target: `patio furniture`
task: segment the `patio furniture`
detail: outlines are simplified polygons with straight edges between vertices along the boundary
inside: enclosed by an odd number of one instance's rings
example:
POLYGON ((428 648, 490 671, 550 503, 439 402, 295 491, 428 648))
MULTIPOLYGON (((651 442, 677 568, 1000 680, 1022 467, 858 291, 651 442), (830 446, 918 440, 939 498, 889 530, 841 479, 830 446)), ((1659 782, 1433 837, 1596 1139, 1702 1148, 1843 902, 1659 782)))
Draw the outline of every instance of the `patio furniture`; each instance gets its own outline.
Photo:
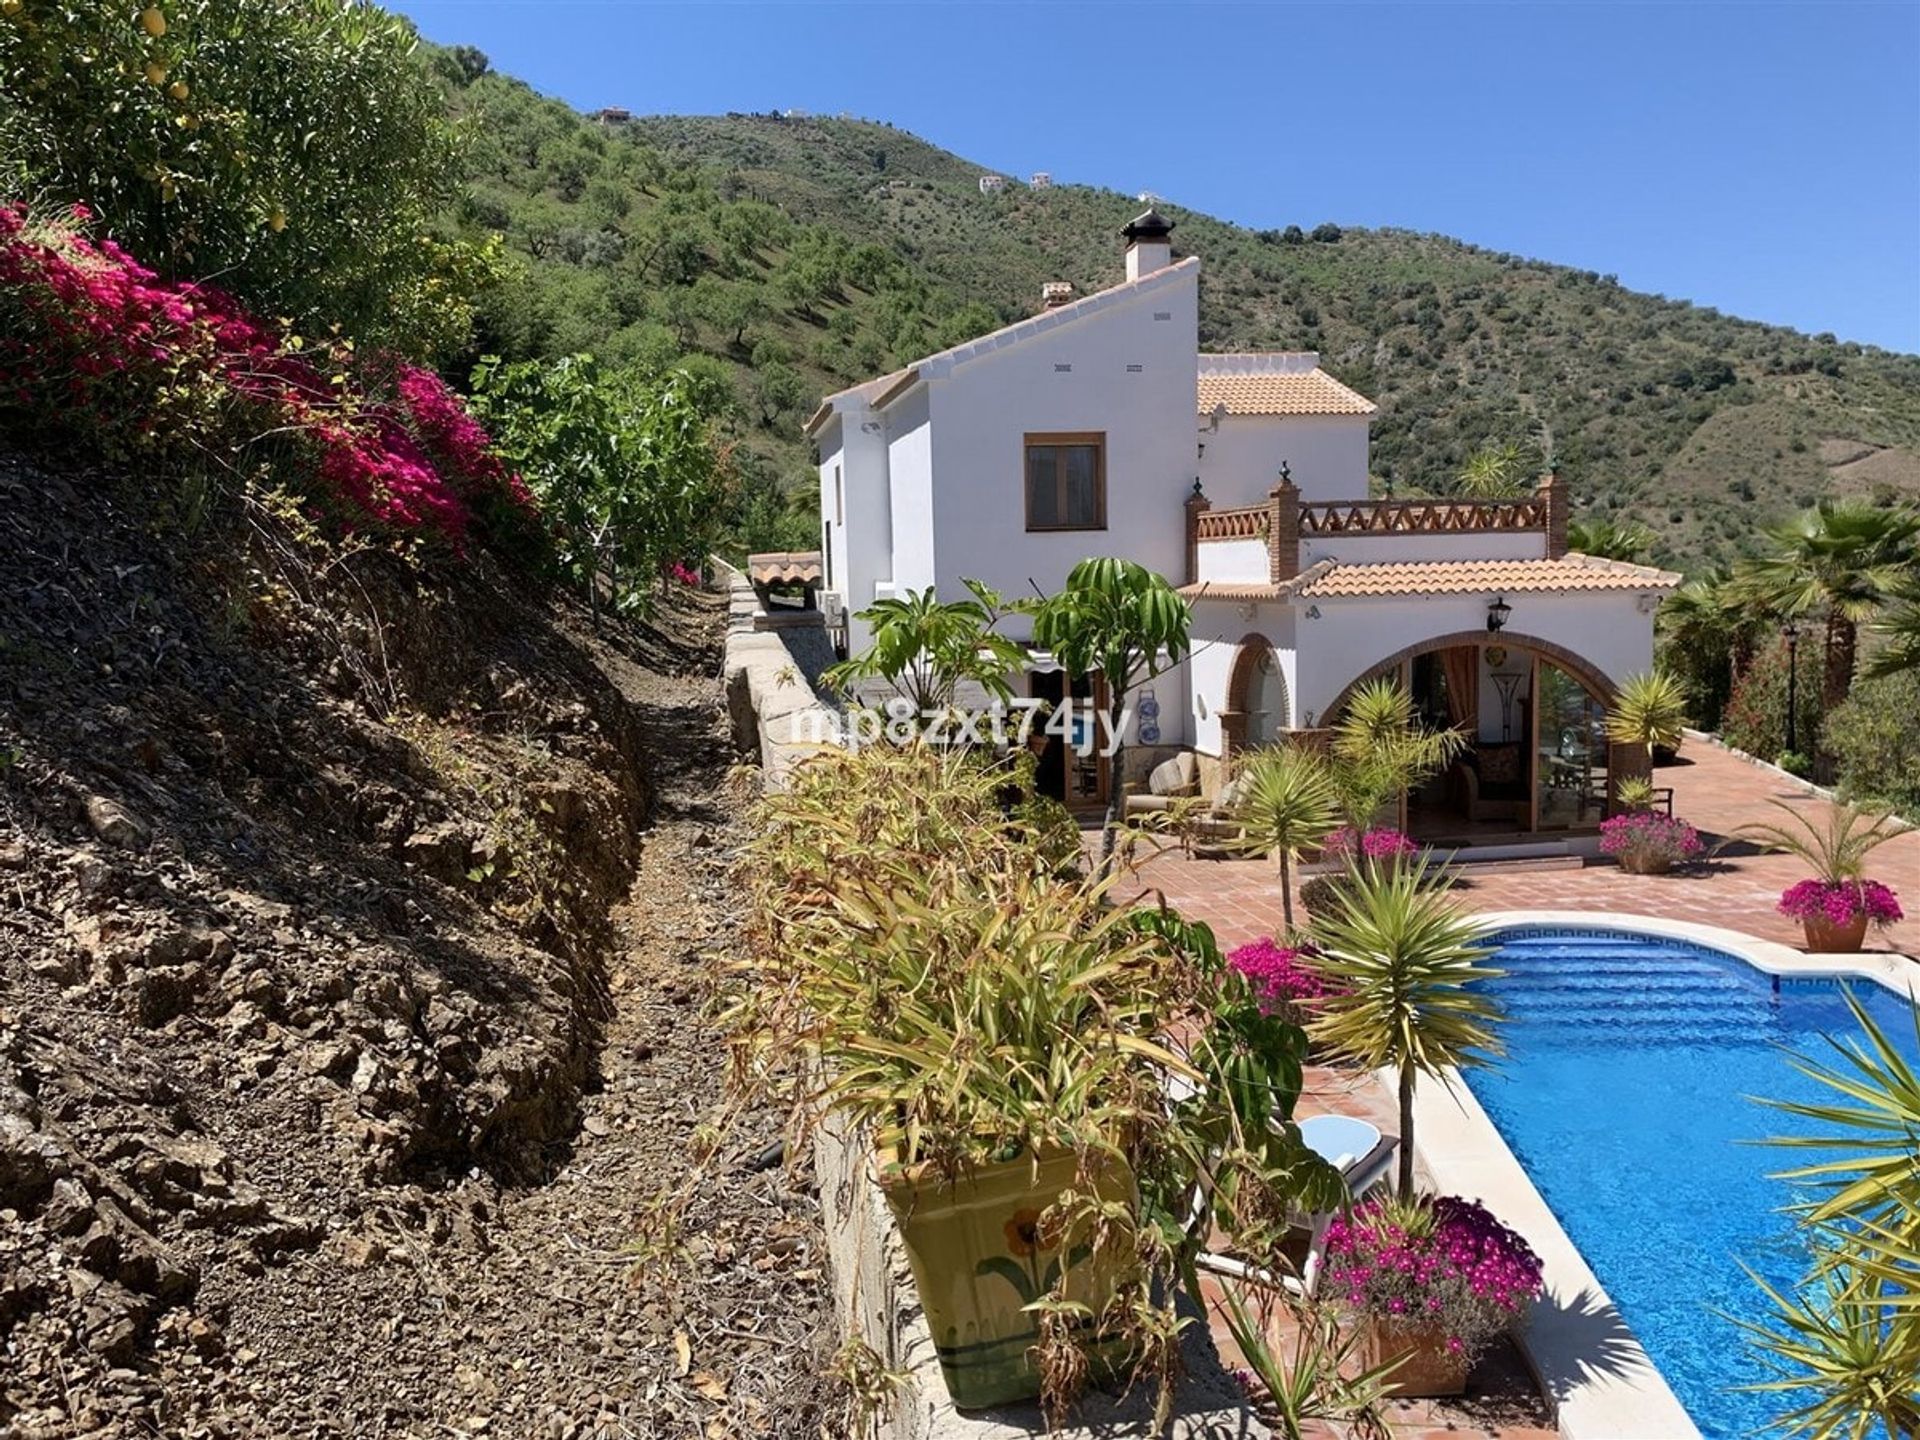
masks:
POLYGON ((1155 766, 1149 774, 1146 793, 1126 795, 1124 813, 1129 816, 1164 812, 1174 808, 1176 799, 1198 795, 1198 769, 1195 755, 1187 750, 1155 766))
POLYGON ((1523 748, 1518 742, 1496 743, 1475 742, 1452 768, 1460 809, 1471 822, 1504 821, 1523 823, 1527 812, 1528 800, 1523 748))

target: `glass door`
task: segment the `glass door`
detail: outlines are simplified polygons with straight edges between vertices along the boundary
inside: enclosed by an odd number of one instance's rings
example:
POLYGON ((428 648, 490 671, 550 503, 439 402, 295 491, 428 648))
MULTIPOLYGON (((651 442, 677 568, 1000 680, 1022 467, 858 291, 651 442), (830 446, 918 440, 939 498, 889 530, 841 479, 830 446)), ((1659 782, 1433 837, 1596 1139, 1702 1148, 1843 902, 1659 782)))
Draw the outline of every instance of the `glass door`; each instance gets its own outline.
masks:
POLYGON ((1604 707, 1576 680, 1551 662, 1535 657, 1534 676, 1535 828, 1542 831, 1575 829, 1596 826, 1604 814, 1607 778, 1608 749, 1604 728, 1604 707))

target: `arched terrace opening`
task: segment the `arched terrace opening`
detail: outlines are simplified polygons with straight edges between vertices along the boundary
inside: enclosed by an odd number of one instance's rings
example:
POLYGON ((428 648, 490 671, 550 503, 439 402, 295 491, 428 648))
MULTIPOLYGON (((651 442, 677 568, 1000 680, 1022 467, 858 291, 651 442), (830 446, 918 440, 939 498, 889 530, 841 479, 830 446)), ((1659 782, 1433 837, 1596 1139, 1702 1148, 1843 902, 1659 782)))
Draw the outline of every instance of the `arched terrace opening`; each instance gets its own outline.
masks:
POLYGON ((1611 679, 1583 657, 1551 641, 1522 634, 1474 630, 1428 638, 1374 662, 1354 676, 1326 712, 1328 725, 1336 721, 1360 683, 1383 674, 1397 680, 1410 693, 1422 725, 1457 729, 1469 738, 1460 756, 1445 769, 1402 796, 1399 821, 1410 834, 1427 842, 1488 843, 1511 837, 1594 831, 1610 811, 1615 784, 1629 774, 1645 774, 1645 758, 1635 749, 1610 744, 1603 722, 1616 690, 1611 679))
POLYGON ((1291 709, 1285 674, 1273 645, 1263 634, 1251 633, 1243 637, 1237 646, 1226 692, 1226 707, 1220 715, 1224 759, 1245 750, 1271 743, 1290 727, 1291 709))

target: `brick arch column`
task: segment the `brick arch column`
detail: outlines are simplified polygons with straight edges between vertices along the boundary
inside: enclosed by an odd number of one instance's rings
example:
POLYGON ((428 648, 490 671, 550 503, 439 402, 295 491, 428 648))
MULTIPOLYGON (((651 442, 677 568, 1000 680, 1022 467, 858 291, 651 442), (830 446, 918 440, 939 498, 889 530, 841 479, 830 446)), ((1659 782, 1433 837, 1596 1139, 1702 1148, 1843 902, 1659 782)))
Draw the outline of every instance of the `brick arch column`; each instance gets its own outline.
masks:
MULTIPOLYGON (((1277 668, 1277 655, 1269 638, 1257 632, 1248 632, 1237 643, 1234 663, 1230 672, 1225 698, 1225 707, 1220 714, 1223 760, 1230 761, 1235 754, 1247 748, 1246 726, 1249 712, 1248 693, 1258 663, 1262 656, 1273 656, 1277 668)), ((1281 671, 1283 696, 1289 713, 1283 720, 1291 719, 1292 696, 1281 671)))

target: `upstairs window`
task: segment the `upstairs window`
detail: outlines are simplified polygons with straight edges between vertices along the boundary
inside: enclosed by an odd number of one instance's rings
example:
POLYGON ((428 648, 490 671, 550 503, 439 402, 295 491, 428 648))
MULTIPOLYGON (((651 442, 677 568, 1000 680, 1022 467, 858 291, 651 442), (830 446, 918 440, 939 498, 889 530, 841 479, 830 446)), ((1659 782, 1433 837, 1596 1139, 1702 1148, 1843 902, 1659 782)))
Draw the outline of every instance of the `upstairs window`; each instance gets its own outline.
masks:
POLYGON ((1105 438, 1103 433, 1039 433, 1025 436, 1026 528, 1030 531, 1071 530, 1096 530, 1105 529, 1105 438))

